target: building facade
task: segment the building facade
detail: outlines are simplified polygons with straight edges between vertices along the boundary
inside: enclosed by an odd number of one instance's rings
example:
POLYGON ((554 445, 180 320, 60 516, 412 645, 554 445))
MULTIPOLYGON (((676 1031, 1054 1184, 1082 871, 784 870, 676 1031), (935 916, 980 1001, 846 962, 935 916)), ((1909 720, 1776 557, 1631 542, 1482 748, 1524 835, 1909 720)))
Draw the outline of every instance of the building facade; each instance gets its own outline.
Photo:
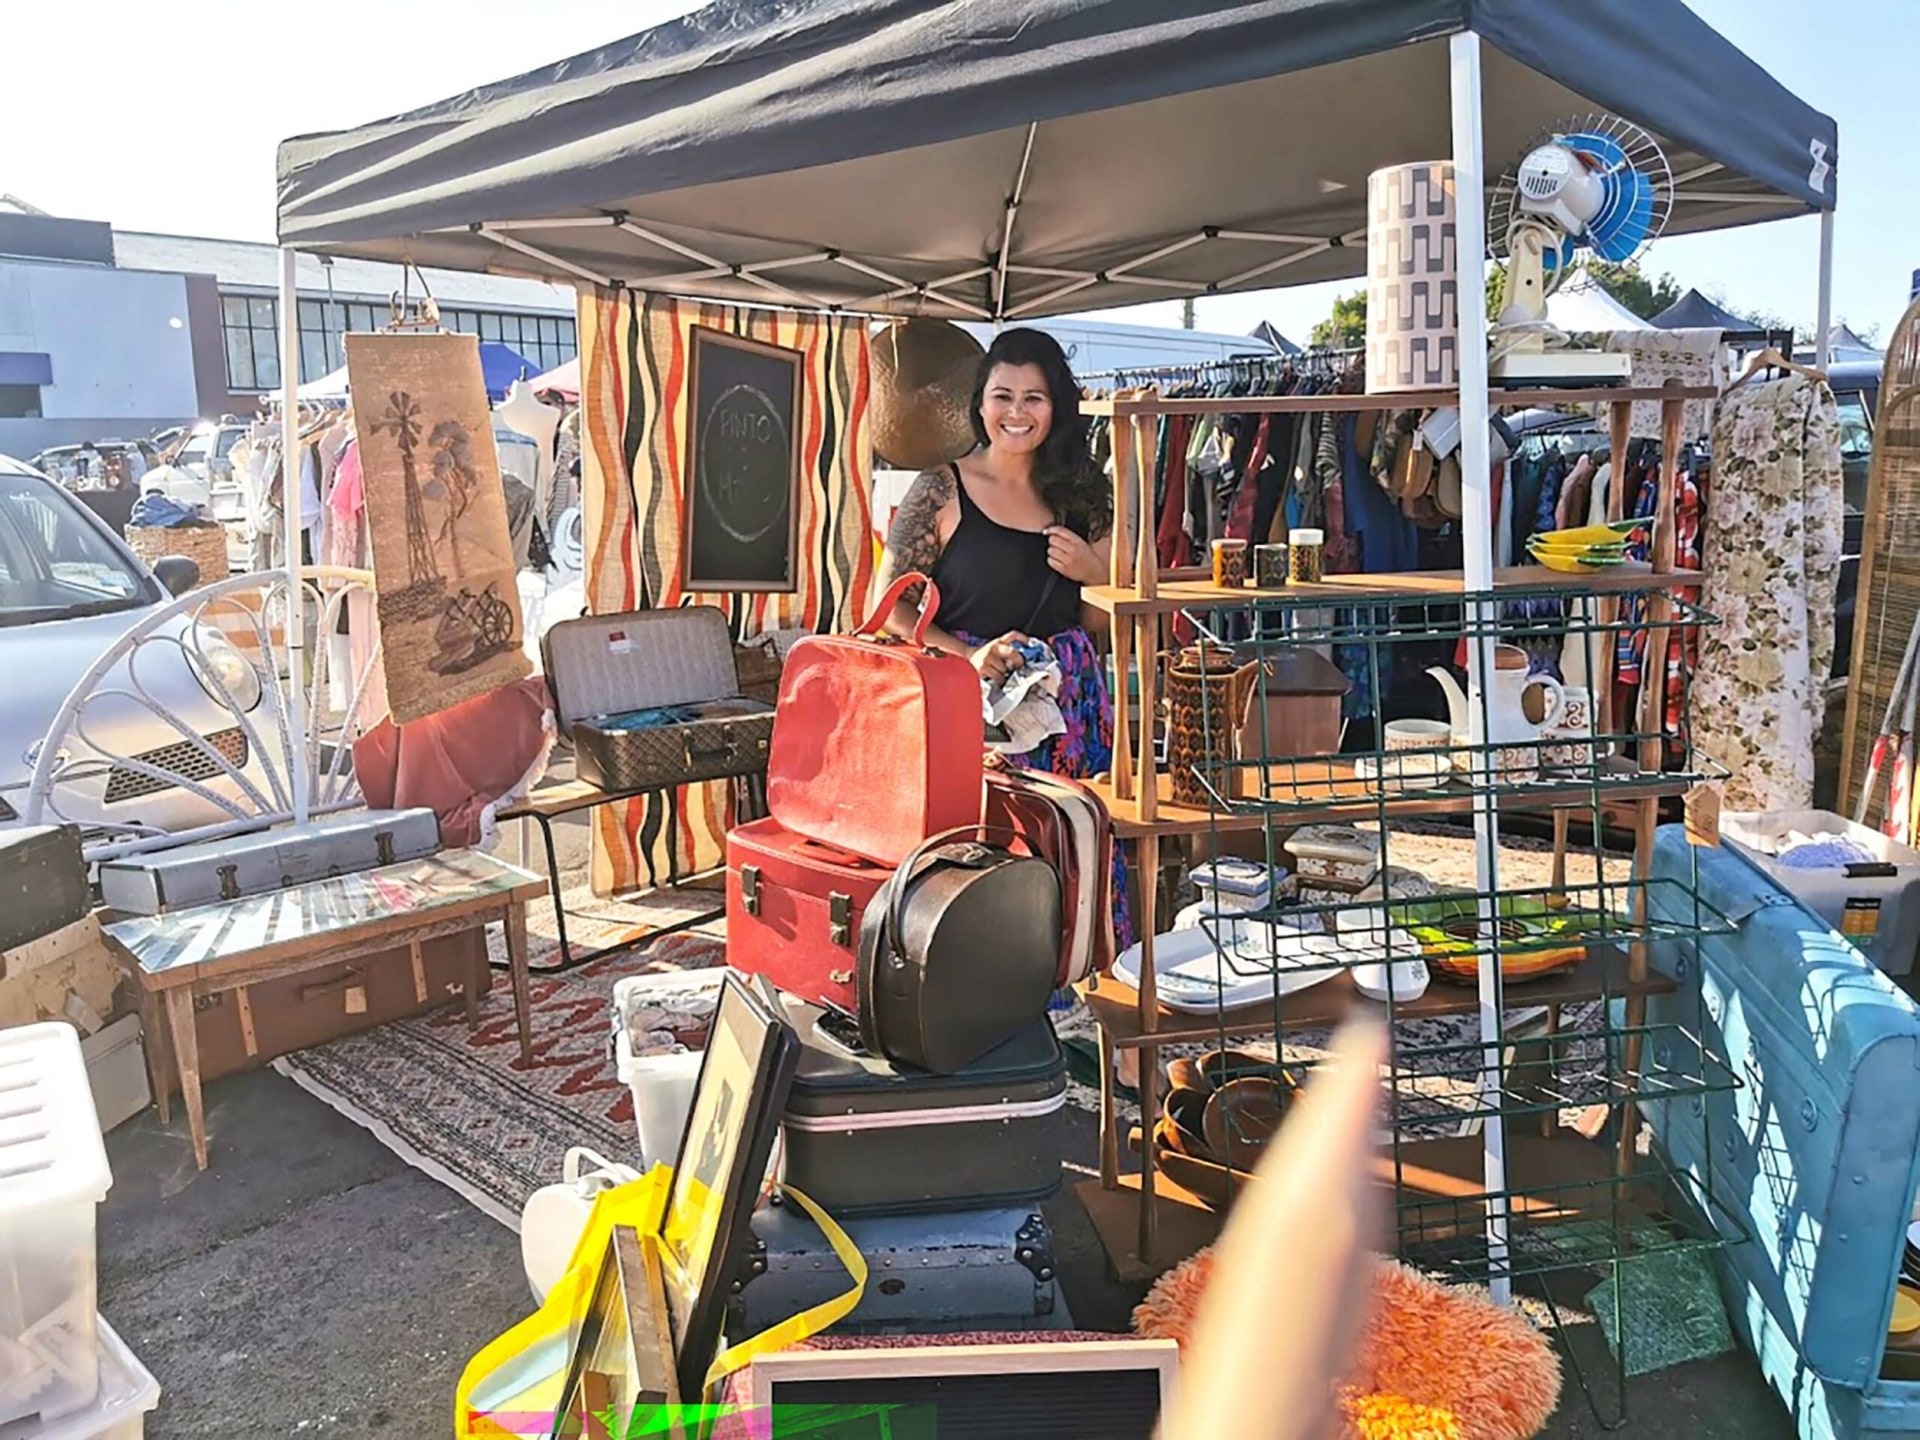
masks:
MULTIPOLYGON (((105 223, 48 216, 16 204, 0 208, 0 452, 25 459, 48 447, 90 439, 135 439, 166 426, 255 412, 263 395, 280 389, 279 248, 269 244, 116 231, 105 223)), ((394 298, 433 295, 446 327, 505 344, 524 358, 529 376, 563 363, 577 353, 575 298, 572 289, 508 277, 433 271, 405 273, 399 266, 302 255, 298 261, 301 383, 317 379, 344 364, 342 336, 387 327, 394 298)))

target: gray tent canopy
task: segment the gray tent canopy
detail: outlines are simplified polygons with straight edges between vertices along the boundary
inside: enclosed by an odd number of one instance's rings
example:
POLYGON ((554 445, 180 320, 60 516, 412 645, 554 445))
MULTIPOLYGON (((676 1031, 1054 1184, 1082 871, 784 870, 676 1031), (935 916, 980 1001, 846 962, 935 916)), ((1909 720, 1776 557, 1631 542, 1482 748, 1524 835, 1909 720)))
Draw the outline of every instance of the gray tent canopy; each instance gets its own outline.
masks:
POLYGON ((1289 339, 1268 321, 1261 321, 1250 333, 1250 338, 1260 340, 1281 354, 1287 356, 1294 356, 1302 353, 1302 347, 1289 339))
POLYGON ((1471 30, 1484 40, 1483 118, 1488 169, 1498 175, 1542 130, 1597 109, 1638 121, 1663 141, 1679 187, 1669 233, 1697 231, 1832 208, 1836 124, 1796 98, 1676 0, 1088 0, 721 0, 692 15, 586 54, 355 130, 284 141, 278 153, 278 232, 283 245, 332 253, 768 302, 1005 320, 1362 275, 1368 174, 1376 167, 1449 155, 1449 36, 1471 30))
POLYGON ((1708 328, 1738 332, 1750 332, 1756 329, 1753 321, 1735 315, 1696 289, 1690 289, 1678 300, 1650 320, 1653 326, 1662 329, 1708 328))

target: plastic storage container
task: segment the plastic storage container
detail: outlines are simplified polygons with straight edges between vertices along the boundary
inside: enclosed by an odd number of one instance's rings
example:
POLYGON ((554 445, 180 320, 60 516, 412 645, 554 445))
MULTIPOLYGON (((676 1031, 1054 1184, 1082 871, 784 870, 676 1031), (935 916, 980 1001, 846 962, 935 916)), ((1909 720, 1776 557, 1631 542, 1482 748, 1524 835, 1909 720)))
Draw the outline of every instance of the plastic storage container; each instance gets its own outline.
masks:
POLYGON ((0 1440, 143 1440, 146 1416, 158 1406, 162 1387, 102 1317, 95 1316, 98 1357, 98 1388, 88 1408, 46 1424, 28 1419, 0 1425, 0 1440))
POLYGON ((651 973, 616 980, 613 992, 613 1044, 617 1075, 632 1092, 642 1169, 655 1163, 673 1164, 685 1130, 704 1049, 704 1032, 718 1004, 721 988, 727 978, 746 979, 729 966, 704 970, 651 973))
POLYGON ((1884 973, 1898 976, 1911 975, 1920 941, 1920 852, 1838 814, 1821 810, 1731 813, 1721 817, 1722 836, 1742 855, 1786 891, 1844 935, 1884 973), (1776 857, 1795 835, 1843 835, 1870 850, 1876 859, 1871 867, 1808 869, 1782 864, 1776 857))
POLYGON ((0 1030, 0 1424, 35 1415, 48 1421, 81 1411, 94 1402, 97 1383, 95 1211, 112 1182, 77 1032, 62 1021, 0 1030))

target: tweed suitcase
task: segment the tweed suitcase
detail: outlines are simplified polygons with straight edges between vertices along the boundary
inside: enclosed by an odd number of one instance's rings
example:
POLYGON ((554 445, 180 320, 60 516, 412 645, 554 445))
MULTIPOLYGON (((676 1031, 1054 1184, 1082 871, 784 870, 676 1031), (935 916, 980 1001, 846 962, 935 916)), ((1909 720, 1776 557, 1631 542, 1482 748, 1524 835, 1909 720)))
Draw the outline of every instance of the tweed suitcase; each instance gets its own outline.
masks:
POLYGON ((78 826, 68 825, 0 828, 0 952, 48 935, 84 917, 91 908, 91 894, 78 826))
MULTIPOLYGON (((857 1308, 835 1328, 843 1332, 929 1332, 974 1329, 1064 1329, 1069 1322, 1057 1282, 1052 1232, 1037 1207, 1020 1207, 849 1219, 842 1226, 868 1262, 869 1280, 857 1308)), ((728 1303, 728 1334, 752 1335, 846 1290, 847 1274, 821 1231, 796 1207, 768 1204, 753 1216, 749 1240, 736 1255, 735 1289, 728 1303)))
POLYGON ((542 639, 543 661, 562 733, 574 743, 578 778, 612 794, 663 788, 699 781, 757 775, 765 772, 773 725, 773 706, 742 694, 733 641, 724 614, 713 606, 690 606, 579 618, 554 625, 542 639))
POLYGON ((440 849, 439 823, 431 809, 368 810, 314 820, 303 827, 284 826, 105 862, 99 868, 103 905, 125 915, 151 915, 250 896, 432 855, 440 849))
POLYGON ((1888 1323, 1920 1167, 1920 1022, 1913 1004, 1851 944, 1731 849, 1694 849, 1675 825, 1657 835, 1652 903, 1657 919, 1691 923, 1694 901, 1679 885, 1657 883, 1686 876, 1697 859, 1701 899, 1738 926, 1734 933, 1655 946, 1655 966, 1681 982, 1678 992, 1650 1001, 1650 1020, 1704 1030, 1707 1044, 1727 1059, 1743 1084, 1735 1090, 1645 1106, 1660 1145, 1673 1165, 1710 1177, 1712 1202, 1730 1212, 1719 1228, 1733 1243, 1712 1253, 1731 1321, 1806 1435, 1920 1434, 1920 1381, 1881 1378, 1888 1323))
POLYGON ((861 1046, 857 1027, 791 995, 782 998, 802 1046, 783 1122, 783 1177, 838 1219, 865 1214, 1031 1205, 1052 1194, 1062 1182, 1067 1078, 1062 1051, 1045 1016, 965 1070, 945 1076, 899 1067, 861 1046))

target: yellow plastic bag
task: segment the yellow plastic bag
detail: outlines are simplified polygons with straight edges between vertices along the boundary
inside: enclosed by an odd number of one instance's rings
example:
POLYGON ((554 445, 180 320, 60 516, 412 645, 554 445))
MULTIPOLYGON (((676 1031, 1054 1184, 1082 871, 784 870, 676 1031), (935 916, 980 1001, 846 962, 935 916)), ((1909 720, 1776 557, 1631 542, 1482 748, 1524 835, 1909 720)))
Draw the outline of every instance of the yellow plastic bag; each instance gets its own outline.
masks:
MULTIPOLYGON (((517 1440, 548 1435, 561 1400, 569 1348, 592 1298, 614 1226, 627 1226, 658 1234, 671 1188, 672 1170, 661 1164, 636 1181, 599 1192, 563 1275, 539 1310, 486 1345, 467 1363, 455 1391, 455 1440, 517 1440)), ((705 1378, 707 1390, 760 1355, 791 1346, 826 1329, 853 1311, 863 1294, 868 1274, 864 1259, 846 1232, 806 1195, 783 1185, 782 1192, 816 1222, 853 1279, 851 1289, 726 1350, 710 1367, 705 1378)))

